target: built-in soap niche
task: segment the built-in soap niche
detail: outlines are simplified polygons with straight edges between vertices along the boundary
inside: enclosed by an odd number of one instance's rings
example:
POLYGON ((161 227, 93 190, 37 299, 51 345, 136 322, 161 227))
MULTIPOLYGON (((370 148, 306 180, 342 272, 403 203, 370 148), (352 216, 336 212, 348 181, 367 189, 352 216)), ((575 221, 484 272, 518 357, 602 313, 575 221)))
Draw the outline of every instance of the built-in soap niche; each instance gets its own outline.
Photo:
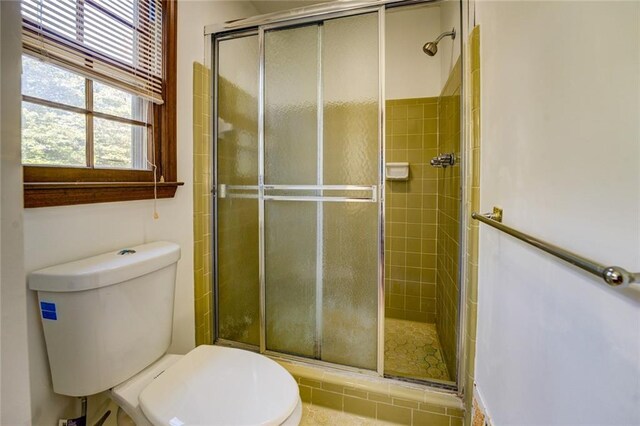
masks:
POLYGON ((393 181, 409 181, 409 162, 390 162, 385 165, 385 172, 386 180, 393 181))

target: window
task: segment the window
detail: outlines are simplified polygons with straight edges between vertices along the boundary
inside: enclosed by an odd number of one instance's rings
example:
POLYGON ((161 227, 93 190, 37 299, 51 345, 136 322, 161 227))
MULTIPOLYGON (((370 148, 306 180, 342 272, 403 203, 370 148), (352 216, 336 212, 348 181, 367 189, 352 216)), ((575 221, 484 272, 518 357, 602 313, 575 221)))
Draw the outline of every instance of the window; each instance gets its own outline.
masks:
POLYGON ((29 165, 150 170, 153 159, 147 154, 153 154, 148 144, 153 134, 153 120, 149 113, 152 107, 149 101, 122 90, 78 75, 24 54, 23 60, 22 91, 23 95, 22 114, 23 164, 29 165))
POLYGON ((152 198, 156 193, 159 198, 172 197, 177 187, 175 161, 175 54, 176 0, 121 0, 117 1, 95 0, 24 0, 22 4, 23 25, 22 94, 23 157, 26 207, 33 207, 152 198))

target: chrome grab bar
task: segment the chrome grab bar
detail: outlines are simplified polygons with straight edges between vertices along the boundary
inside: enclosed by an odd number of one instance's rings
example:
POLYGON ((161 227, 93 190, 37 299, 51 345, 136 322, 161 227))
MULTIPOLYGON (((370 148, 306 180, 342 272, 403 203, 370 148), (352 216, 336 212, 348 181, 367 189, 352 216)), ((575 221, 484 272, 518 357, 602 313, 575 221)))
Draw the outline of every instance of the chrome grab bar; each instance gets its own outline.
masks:
MULTIPOLYGON (((276 185, 263 185, 264 191, 356 191, 360 192, 365 191, 370 191, 371 195, 368 197, 346 197, 315 195, 303 195, 299 196, 291 195, 263 194, 263 199, 277 201, 300 201, 323 202, 378 202, 377 185, 276 185)), ((257 185, 234 185, 220 184, 219 189, 217 194, 218 198, 232 198, 259 199, 258 191, 260 187, 257 185)))
POLYGON ((496 207, 492 213, 479 214, 473 211, 472 218, 508 234, 535 247, 561 259, 590 273, 603 279, 610 287, 627 287, 631 284, 636 283, 640 283, 640 273, 636 273, 630 272, 618 266, 606 266, 541 240, 502 224, 502 210, 496 207))

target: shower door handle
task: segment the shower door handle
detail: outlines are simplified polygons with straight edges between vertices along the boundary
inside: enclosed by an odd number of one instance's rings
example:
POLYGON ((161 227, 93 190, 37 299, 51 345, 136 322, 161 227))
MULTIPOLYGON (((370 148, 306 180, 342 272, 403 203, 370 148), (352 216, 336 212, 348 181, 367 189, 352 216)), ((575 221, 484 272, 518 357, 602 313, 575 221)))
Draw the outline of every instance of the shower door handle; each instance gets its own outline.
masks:
POLYGON ((235 198, 254 199, 258 198, 259 185, 237 185, 219 184, 216 189, 218 189, 213 191, 214 197, 222 199, 227 198, 235 198))
MULTIPOLYGON (((323 202, 369 202, 376 203, 378 200, 378 187, 375 185, 262 185, 262 197, 264 200, 281 201, 300 201, 323 202), (354 195, 326 195, 325 192, 346 192, 354 195), (302 192, 302 194, 292 194, 302 192)), ((259 199, 261 186, 257 185, 237 185, 219 184, 216 191, 217 197, 221 199, 228 198, 259 199)))
POLYGON ((299 201, 322 202, 369 202, 374 203, 378 202, 377 185, 264 185, 264 200, 283 201, 299 201), (324 192, 348 192, 357 193, 352 196, 325 195, 324 192), (283 192, 299 192, 315 192, 320 194, 303 194, 299 195, 283 194, 283 192))

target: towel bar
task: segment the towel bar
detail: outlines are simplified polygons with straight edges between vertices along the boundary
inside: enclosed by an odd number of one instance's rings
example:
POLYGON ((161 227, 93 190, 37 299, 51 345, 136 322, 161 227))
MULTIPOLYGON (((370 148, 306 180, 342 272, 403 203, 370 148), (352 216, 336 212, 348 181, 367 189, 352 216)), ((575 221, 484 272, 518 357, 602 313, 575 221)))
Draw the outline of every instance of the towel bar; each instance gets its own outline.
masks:
POLYGON ((495 207, 492 213, 479 214, 473 211, 472 218, 508 234, 535 247, 561 259, 603 279, 610 287, 626 287, 631 284, 640 282, 640 273, 636 273, 630 272, 618 266, 606 266, 536 238, 505 225, 501 223, 502 217, 502 210, 495 207))

